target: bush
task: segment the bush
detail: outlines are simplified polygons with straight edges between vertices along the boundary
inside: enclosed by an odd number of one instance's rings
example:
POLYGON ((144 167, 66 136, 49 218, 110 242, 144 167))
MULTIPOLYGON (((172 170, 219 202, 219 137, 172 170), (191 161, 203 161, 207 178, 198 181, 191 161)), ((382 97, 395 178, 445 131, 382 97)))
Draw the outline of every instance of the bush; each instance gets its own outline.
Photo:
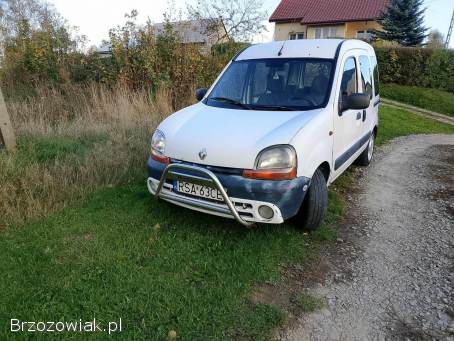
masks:
MULTIPOLYGON (((94 49, 87 53, 83 50, 83 41, 66 26, 58 20, 46 21, 47 16, 38 15, 38 24, 32 26, 33 18, 16 18, 9 26, 17 25, 19 29, 8 35, 4 40, 4 55, 0 62, 0 81, 6 98, 14 100, 39 96, 35 89, 45 87, 64 93, 67 86, 100 83, 110 88, 122 86, 134 91, 146 91, 155 94, 160 90, 167 91, 173 106, 177 108, 187 105, 194 100, 194 91, 196 87, 209 87, 222 69, 244 44, 229 42, 214 46, 210 55, 205 55, 197 44, 184 44, 170 22, 166 26, 164 31, 157 35, 152 24, 140 25, 136 23, 137 11, 132 11, 127 17, 126 23, 111 30, 109 36, 110 56, 101 57, 94 49)), ((30 0, 39 8, 44 5, 38 0, 30 0)), ((56 12, 48 11, 52 15, 58 18, 56 12)), ((0 31, 4 28, 0 19, 0 31)))
POLYGON ((448 50, 440 49, 388 47, 376 47, 377 58, 379 63, 381 79, 383 83, 393 83, 397 84, 432 88, 454 92, 454 52, 448 50))

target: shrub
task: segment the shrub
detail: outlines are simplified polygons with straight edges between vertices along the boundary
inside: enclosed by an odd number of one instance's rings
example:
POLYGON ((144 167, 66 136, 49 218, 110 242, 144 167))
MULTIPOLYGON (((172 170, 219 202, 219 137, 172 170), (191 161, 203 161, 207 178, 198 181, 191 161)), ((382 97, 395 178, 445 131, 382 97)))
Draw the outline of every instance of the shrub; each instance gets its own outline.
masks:
POLYGON ((376 47, 377 58, 379 63, 381 79, 383 83, 393 83, 403 85, 407 85, 434 88, 454 92, 454 52, 448 50, 440 49, 389 47, 376 47))

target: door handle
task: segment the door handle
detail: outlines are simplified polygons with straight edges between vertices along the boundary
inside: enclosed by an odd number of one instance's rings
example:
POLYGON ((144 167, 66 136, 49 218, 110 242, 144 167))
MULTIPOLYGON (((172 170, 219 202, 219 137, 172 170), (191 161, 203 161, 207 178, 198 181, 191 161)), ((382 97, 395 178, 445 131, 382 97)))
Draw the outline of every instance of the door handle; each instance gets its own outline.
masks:
POLYGON ((365 110, 363 110, 362 120, 364 123, 366 119, 367 111, 365 110))
POLYGON ((362 117, 362 113, 360 112, 358 112, 356 118, 356 120, 360 120, 362 117))

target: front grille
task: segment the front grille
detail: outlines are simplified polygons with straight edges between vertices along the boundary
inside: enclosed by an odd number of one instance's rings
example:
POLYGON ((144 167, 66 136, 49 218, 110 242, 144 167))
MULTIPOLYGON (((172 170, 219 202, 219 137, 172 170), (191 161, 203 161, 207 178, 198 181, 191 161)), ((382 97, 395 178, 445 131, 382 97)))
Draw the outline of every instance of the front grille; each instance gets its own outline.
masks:
POLYGON ((209 170, 215 173, 221 174, 232 175, 241 175, 243 174, 243 170, 244 169, 213 166, 187 162, 179 160, 173 159, 171 159, 171 163, 179 164, 183 164, 193 166, 204 168, 209 170))

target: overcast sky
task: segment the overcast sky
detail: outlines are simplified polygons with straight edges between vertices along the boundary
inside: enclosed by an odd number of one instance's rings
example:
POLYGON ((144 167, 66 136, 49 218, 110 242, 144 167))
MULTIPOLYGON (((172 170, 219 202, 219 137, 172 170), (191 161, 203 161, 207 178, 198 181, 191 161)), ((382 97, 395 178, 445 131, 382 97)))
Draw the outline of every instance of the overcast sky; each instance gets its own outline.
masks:
MULTIPOLYGON (((139 10, 139 22, 145 22, 148 16, 154 22, 159 22, 163 21, 163 14, 167 7, 167 0, 76 0, 48 0, 48 2, 53 3, 59 12, 68 20, 70 25, 79 27, 79 33, 87 36, 90 42, 89 45, 99 45, 103 40, 108 38, 109 29, 125 22, 124 14, 134 9, 139 10)), ((426 26, 438 29, 446 36, 454 6, 454 0, 425 0, 426 12, 426 26)), ((263 42, 270 41, 272 37, 274 26, 268 23, 268 32, 256 37, 254 42, 263 42)), ((270 15, 277 6, 280 0, 263 0, 264 8, 270 15)), ((195 0, 175 0, 176 6, 184 9, 187 2, 194 4, 195 0)), ((454 37, 451 37, 450 47, 454 47, 454 37)))

